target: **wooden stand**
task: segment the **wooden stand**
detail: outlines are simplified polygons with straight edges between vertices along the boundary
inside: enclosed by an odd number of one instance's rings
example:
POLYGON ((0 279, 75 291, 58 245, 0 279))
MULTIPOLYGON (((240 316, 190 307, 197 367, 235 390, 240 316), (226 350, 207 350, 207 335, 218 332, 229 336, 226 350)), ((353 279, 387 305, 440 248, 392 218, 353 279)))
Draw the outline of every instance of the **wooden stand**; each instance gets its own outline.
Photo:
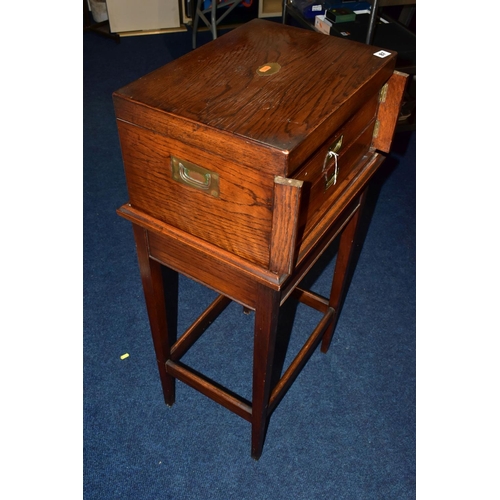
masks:
MULTIPOLYGON (((383 156, 371 149, 353 170, 355 173, 309 237, 298 245, 294 267, 288 272, 271 272, 158 220, 126 204, 118 210, 119 214, 133 223, 134 232, 141 275, 154 345, 165 401, 169 406, 175 402, 175 379, 181 380, 251 423, 251 455, 255 460, 261 456, 267 424, 271 415, 321 340, 323 353, 328 350, 346 290, 347 275, 354 247, 356 229, 369 180, 383 160, 383 156), (255 310, 252 402, 225 389, 181 362, 181 358, 232 300, 238 302, 248 310, 255 310), (303 347, 275 386, 271 386, 279 309, 291 294, 303 303, 323 313, 323 317, 303 347), (175 272, 179 272, 217 291, 220 295, 178 340, 170 339, 169 322, 164 292, 170 285, 170 279, 164 284, 161 265, 166 266, 175 272), (340 240, 330 297, 326 298, 300 288, 299 284, 314 264, 338 236, 340 240)), ((290 235, 282 235, 279 245, 283 251, 285 242, 290 235)))

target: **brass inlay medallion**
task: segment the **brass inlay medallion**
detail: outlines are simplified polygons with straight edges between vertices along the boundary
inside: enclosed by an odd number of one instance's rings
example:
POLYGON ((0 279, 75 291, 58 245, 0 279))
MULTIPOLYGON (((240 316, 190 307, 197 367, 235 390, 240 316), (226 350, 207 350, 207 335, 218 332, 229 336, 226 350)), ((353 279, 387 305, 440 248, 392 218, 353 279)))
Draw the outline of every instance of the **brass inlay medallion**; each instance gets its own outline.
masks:
POLYGON ((281 68, 279 64, 274 62, 270 62, 263 65, 258 68, 256 72, 258 76, 269 76, 277 73, 281 68))

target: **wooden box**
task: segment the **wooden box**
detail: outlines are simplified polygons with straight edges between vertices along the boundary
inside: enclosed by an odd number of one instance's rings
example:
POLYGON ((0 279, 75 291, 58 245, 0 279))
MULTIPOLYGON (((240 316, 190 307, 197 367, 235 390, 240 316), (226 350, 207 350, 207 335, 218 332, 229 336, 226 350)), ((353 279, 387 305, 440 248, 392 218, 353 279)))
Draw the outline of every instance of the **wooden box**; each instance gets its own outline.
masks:
MULTIPOLYGON (((257 268, 279 275, 289 275, 299 259, 316 241, 332 207, 360 174, 371 152, 375 150, 388 152, 396 123, 406 75, 394 72, 396 54, 370 46, 264 20, 256 19, 174 61, 115 92, 113 96, 129 194, 129 205, 132 210, 176 229, 257 268)), ((161 252, 161 238, 151 234, 150 253, 161 252)))

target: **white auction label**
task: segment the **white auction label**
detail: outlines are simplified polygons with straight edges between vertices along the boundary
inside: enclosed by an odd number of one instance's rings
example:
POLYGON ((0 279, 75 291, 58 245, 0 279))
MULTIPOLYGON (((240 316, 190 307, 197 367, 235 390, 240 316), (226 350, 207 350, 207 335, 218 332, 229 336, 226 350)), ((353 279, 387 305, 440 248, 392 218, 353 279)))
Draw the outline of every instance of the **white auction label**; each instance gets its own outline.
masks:
POLYGON ((390 55, 391 53, 387 51, 383 50, 381 50, 373 54, 374 55, 381 58, 384 58, 390 55))

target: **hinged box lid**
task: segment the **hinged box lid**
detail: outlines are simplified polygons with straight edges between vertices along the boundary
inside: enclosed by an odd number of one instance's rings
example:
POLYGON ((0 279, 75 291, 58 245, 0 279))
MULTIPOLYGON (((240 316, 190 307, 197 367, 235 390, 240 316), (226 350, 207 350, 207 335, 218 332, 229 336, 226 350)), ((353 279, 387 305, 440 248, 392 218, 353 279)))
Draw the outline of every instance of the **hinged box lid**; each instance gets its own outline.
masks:
POLYGON ((227 153, 245 157, 247 166, 275 175, 288 176, 326 140, 328 136, 378 91, 393 73, 397 53, 335 37, 260 19, 255 19, 173 61, 115 92, 114 97, 117 118, 151 129, 163 134, 176 136, 195 147, 227 149, 227 153))

